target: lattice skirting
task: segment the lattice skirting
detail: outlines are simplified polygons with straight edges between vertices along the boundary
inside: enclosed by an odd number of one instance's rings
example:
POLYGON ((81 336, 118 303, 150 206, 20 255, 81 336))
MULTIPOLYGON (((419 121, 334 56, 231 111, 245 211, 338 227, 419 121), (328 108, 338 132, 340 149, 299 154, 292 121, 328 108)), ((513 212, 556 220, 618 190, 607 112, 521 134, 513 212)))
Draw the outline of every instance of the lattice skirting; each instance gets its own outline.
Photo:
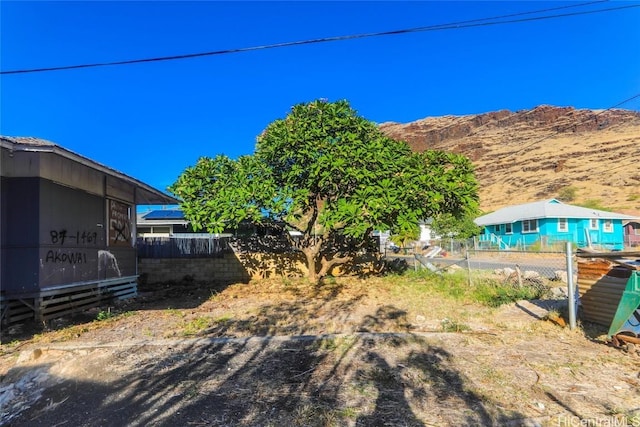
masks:
POLYGON ((60 317, 75 313, 106 304, 115 300, 125 299, 137 296, 137 276, 126 277, 90 282, 84 282, 68 285, 44 288, 38 293, 19 295, 0 295, 0 320, 6 325, 32 319, 44 322, 60 317))

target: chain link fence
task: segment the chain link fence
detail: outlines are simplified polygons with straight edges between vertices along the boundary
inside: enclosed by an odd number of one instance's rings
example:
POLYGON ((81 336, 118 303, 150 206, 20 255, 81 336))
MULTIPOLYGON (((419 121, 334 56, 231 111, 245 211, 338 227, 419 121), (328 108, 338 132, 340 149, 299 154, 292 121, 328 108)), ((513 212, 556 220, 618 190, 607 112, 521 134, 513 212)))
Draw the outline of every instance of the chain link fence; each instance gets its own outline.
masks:
MULTIPOLYGON (((406 268, 419 269, 427 269, 437 273, 444 273, 464 270, 468 275, 470 284, 488 279, 520 286, 545 286, 553 296, 560 298, 567 296, 567 252, 533 251, 482 250, 474 248, 473 241, 463 241, 451 239, 446 239, 439 241, 432 241, 428 244, 415 243, 406 247, 398 247, 392 244, 384 246, 385 257, 395 263, 407 263, 406 268)), ((572 256, 573 272, 576 272, 575 256, 572 256)))
POLYGON ((471 249, 467 251, 466 258, 468 272, 471 282, 485 278, 489 278, 514 285, 525 286, 548 287, 551 292, 555 292, 557 297, 566 296, 567 288, 567 260, 566 253, 557 252, 507 251, 484 251, 471 249))

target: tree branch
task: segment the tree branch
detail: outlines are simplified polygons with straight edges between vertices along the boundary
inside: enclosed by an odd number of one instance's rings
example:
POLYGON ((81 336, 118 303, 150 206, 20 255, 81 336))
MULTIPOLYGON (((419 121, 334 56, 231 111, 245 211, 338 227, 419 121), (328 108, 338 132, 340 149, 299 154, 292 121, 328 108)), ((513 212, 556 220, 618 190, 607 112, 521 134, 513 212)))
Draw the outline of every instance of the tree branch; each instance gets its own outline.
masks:
POLYGON ((353 260, 353 256, 346 256, 333 258, 329 261, 324 255, 321 260, 321 268, 318 274, 319 277, 321 278, 327 275, 328 273, 333 267, 347 263, 349 261, 353 260))

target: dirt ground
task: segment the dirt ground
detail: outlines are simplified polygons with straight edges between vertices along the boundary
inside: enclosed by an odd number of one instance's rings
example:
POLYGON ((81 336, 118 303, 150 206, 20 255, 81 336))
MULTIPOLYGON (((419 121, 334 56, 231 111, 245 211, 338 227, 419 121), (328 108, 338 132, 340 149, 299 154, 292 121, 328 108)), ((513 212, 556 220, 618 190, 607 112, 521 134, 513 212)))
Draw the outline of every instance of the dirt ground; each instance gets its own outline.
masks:
POLYGON ((29 326, 5 328, 0 363, 0 425, 19 426, 440 426, 510 425, 517 426, 640 426, 640 357, 634 348, 620 349, 607 345, 604 328, 586 324, 573 331, 547 319, 563 302, 559 301, 524 301, 496 308, 447 298, 430 291, 429 284, 403 279, 337 279, 319 287, 291 279, 269 280, 226 286, 187 282, 143 287, 138 298, 55 322, 45 332, 29 326))

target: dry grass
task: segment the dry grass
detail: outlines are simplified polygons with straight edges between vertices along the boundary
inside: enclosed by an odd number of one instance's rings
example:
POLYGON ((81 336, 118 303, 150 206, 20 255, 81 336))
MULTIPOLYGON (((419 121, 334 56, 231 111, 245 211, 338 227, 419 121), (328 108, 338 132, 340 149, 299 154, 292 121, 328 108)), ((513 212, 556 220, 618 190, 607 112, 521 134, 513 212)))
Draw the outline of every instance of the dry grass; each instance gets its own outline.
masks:
MULTIPOLYGON (((117 409, 148 424, 337 426, 350 425, 536 425, 557 425, 563 417, 579 415, 583 419, 602 419, 616 415, 634 421, 640 392, 637 358, 606 346, 598 337, 598 328, 572 331, 550 321, 534 318, 513 304, 495 308, 482 304, 463 278, 408 275, 362 279, 340 277, 320 287, 302 280, 264 280, 213 290, 206 286, 190 290, 191 300, 160 294, 120 307, 130 313, 85 323, 43 333, 27 344, 47 349, 37 363, 50 363, 61 384, 49 390, 49 401, 62 403, 48 411, 47 421, 69 420, 96 391, 109 398, 98 405, 97 415, 84 421, 100 423, 99 413, 117 409), (128 346, 118 350, 97 348, 88 356, 46 360, 60 340, 68 347, 75 343, 123 343, 128 346), (66 378, 73 379, 76 398, 62 402, 65 396, 54 394, 64 386, 66 378), (154 346, 135 344, 170 338, 170 345, 154 346), (166 407, 172 395, 178 400, 166 407)), ((16 358, 4 357, 5 381, 18 374, 16 358)))

